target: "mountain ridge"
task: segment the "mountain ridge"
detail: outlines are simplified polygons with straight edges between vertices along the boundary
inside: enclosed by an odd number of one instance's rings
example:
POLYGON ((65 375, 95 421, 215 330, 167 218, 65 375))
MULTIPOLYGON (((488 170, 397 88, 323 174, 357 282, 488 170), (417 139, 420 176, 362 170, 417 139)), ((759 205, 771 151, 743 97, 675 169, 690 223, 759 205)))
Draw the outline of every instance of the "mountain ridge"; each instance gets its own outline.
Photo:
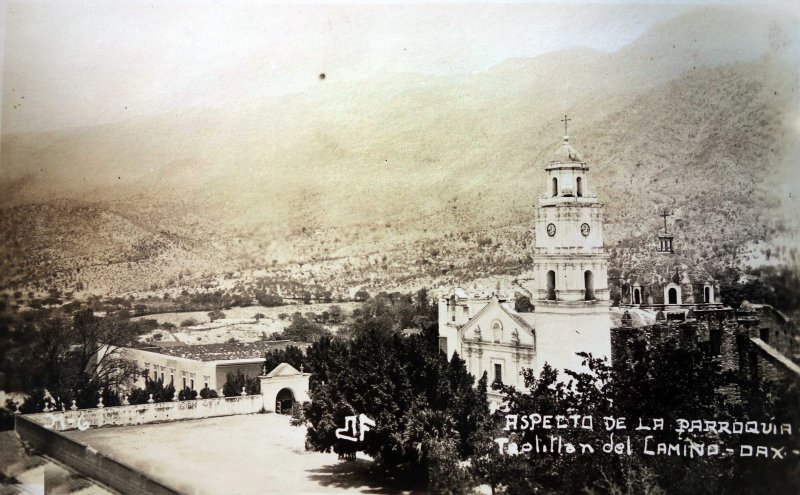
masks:
MULTIPOLYGON (((742 33, 761 32, 760 54, 754 59, 749 51, 732 62, 688 67, 727 46, 736 59, 735 34, 728 34, 704 56, 687 40, 678 61, 653 73, 648 54, 672 50, 670 40, 686 31, 661 25, 615 53, 571 49, 530 59, 507 61, 484 72, 456 77, 403 77, 403 83, 391 87, 391 75, 357 83, 321 83, 319 91, 272 99, 247 108, 195 112, 66 132, 3 136, 2 160, 7 206, 40 202, 53 195, 139 215, 158 233, 160 224, 175 232, 199 232, 210 238, 237 239, 248 259, 244 266, 231 251, 226 269, 332 256, 361 257, 400 245, 412 253, 396 255, 414 264, 432 250, 432 235, 477 238, 497 230, 506 243, 530 242, 518 228, 530 223, 532 208, 544 186, 543 167, 564 132, 558 119, 569 113, 572 141, 590 163, 590 184, 607 204, 608 246, 624 240, 632 247, 620 262, 647 255, 647 244, 658 226, 657 209, 670 206, 682 215, 681 242, 696 244, 695 260, 715 251, 723 241, 743 245, 797 230, 791 212, 792 201, 780 190, 781 178, 797 162, 787 151, 798 145, 791 126, 797 115, 798 62, 785 56, 797 41, 774 44, 796 21, 763 17, 752 23, 737 13, 742 33), (703 224, 728 231, 710 236, 703 224), (648 52, 653 37, 663 41, 648 52), (782 207, 784 219, 770 210, 782 207)), ((499 255, 498 266, 524 263, 525 249, 499 255)), ((727 249, 719 264, 728 265, 741 261, 742 249, 727 249)), ((447 246, 450 258, 471 257, 466 246, 447 246)), ((450 274, 459 264, 450 260, 441 262, 450 274)), ((688 17, 717 15, 705 9, 688 17)))

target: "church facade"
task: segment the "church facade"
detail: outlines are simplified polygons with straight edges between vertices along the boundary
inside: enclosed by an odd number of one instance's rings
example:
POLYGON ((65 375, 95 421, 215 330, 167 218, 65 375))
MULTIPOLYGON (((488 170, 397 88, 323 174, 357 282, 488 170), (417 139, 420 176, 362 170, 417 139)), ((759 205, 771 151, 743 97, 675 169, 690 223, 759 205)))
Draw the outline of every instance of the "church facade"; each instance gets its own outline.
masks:
POLYGON ((528 285, 535 311, 520 314, 514 310, 512 301, 498 293, 489 294, 476 290, 470 292, 457 287, 439 299, 439 329, 440 345, 450 358, 456 352, 466 361, 468 370, 476 376, 488 373, 489 380, 525 388, 520 372, 525 368, 531 368, 538 374, 546 363, 555 368, 579 370, 583 359, 575 354, 581 352, 611 359, 610 297, 607 273, 607 256, 603 242, 603 205, 591 187, 588 165, 569 142, 569 137, 565 135, 546 167, 546 191, 539 197, 533 227, 535 238, 532 256, 531 279, 528 285))

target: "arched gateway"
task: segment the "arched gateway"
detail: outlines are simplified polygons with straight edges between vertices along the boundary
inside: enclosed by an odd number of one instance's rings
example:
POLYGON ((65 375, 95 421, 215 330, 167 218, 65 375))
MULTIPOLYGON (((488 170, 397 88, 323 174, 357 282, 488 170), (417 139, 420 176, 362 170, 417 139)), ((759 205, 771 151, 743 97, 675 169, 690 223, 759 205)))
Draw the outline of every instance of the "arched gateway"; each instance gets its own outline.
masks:
POLYGON ((264 400, 264 409, 269 412, 276 412, 284 414, 291 414, 293 403, 310 401, 308 394, 310 373, 306 373, 293 367, 287 363, 282 363, 269 372, 259 377, 261 382, 261 390, 264 400))
POLYGON ((282 414, 291 414, 295 401, 294 394, 291 389, 287 388, 282 388, 277 394, 275 404, 275 412, 282 414))

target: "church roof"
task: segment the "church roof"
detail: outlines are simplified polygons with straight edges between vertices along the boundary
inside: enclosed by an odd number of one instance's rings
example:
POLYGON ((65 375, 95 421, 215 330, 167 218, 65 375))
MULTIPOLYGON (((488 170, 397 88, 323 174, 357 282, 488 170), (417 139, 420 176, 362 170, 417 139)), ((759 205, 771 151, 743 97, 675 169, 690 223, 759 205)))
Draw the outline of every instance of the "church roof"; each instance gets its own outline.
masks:
POLYGON ((283 362, 277 366, 265 376, 268 378, 271 378, 277 376, 289 376, 302 375, 303 373, 287 363, 283 362))
POLYGON ((533 335, 535 331, 535 323, 533 320, 533 315, 523 314, 518 313, 506 304, 500 302, 496 296, 493 296, 488 304, 487 304, 477 312, 475 316, 462 326, 459 331, 463 332, 470 328, 486 313, 493 307, 497 307, 505 313, 525 330, 533 335))
POLYGON ((631 326, 635 328, 644 326, 653 325, 655 322, 655 315, 640 309, 630 308, 624 311, 619 308, 612 307, 609 311, 611 320, 611 326, 617 328, 622 326, 622 316, 627 311, 631 318, 631 326))
POLYGON ((281 349, 291 346, 305 347, 308 345, 287 340, 280 341, 264 341, 208 344, 191 344, 167 347, 152 346, 141 350, 154 352, 170 356, 206 362, 214 361, 263 358, 266 352, 270 350, 281 349))
POLYGON ((714 279, 700 261, 694 261, 677 253, 669 256, 653 256, 642 259, 627 270, 624 276, 626 283, 646 285, 675 283, 680 284, 696 284, 713 283, 714 279))
POLYGON ((446 298, 449 299, 454 297, 459 300, 468 299, 468 296, 465 290, 460 287, 453 287, 447 294, 446 298))
POLYGON ((553 155, 550 163, 583 163, 583 160, 581 156, 575 148, 569 144, 569 136, 564 136, 562 143, 557 147, 553 155))

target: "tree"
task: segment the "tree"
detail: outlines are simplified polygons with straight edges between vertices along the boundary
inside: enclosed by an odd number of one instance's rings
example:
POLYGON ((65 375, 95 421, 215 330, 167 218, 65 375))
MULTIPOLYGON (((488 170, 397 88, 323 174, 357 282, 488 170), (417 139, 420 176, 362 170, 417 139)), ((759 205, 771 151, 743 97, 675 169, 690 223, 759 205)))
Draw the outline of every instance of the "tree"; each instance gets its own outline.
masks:
POLYGON ((531 312, 535 309, 529 297, 524 295, 516 297, 515 301, 514 306, 515 311, 519 313, 526 313, 531 312))
POLYGON ((189 388, 190 387, 184 387, 178 394, 178 400, 193 400, 197 398, 198 392, 189 388))
MULTIPOLYGON (((419 336, 403 337, 384 329, 374 328, 358 334, 351 340, 345 341, 335 338, 322 339, 307 349, 309 366, 321 379, 312 385, 311 402, 303 409, 307 424, 307 445, 314 450, 343 452, 354 449, 365 452, 386 468, 404 469, 429 481, 429 475, 440 476, 445 468, 443 458, 450 464, 455 459, 465 460, 472 450, 477 433, 488 417, 485 385, 474 388, 474 378, 466 372, 465 363, 456 356, 448 362, 433 343, 419 336), (336 440, 335 430, 344 426, 345 416, 364 414, 377 424, 357 443, 336 440)), ((456 472, 447 475, 462 476, 456 472)))
POLYGON ((261 390, 260 387, 260 380, 256 377, 250 377, 247 375, 243 374, 241 370, 237 370, 236 373, 229 372, 226 376, 226 381, 223 387, 223 395, 226 397, 232 397, 241 395, 243 388, 248 395, 259 394, 261 390))
POLYGON ((200 395, 202 399, 217 398, 218 394, 216 390, 208 388, 209 387, 205 387, 200 391, 200 395))
POLYGON ((165 386, 161 379, 154 380, 145 376, 145 388, 134 387, 129 394, 129 402, 132 404, 143 404, 148 403, 152 395, 153 402, 168 402, 172 401, 175 394, 175 387, 171 382, 165 386))
POLYGON ((292 323, 285 328, 283 334, 284 338, 295 341, 304 342, 312 342, 325 335, 330 333, 326 328, 319 324, 308 319, 298 312, 295 312, 292 316, 292 323))
POLYGON ((355 300, 361 302, 365 301, 370 298, 370 297, 369 293, 365 290, 364 289, 360 289, 360 290, 356 292, 354 296, 355 300))
POLYGON ((283 300, 280 296, 262 291, 258 291, 256 295, 256 299, 260 306, 271 307, 280 306, 284 304, 283 300))
POLYGON ((328 317, 328 322, 332 324, 338 324, 342 323, 344 316, 343 310, 340 306, 336 305, 332 305, 327 309, 328 317))
MULTIPOLYGON (((753 419, 798 417, 800 406, 796 389, 779 384, 777 390, 764 390, 743 401, 724 391, 743 386, 736 375, 722 371, 717 363, 693 339, 678 332, 632 339, 612 366, 587 354, 581 354, 588 371, 563 371, 568 380, 558 380, 559 372, 546 365, 538 377, 526 369, 524 376, 529 392, 501 385, 496 388, 503 394, 507 410, 494 415, 493 436, 510 438, 519 445, 536 440, 537 430, 499 431, 506 414, 570 415, 573 411, 599 419, 605 416, 632 418, 663 418, 667 425, 676 425, 676 418, 753 419)), ((671 456, 615 456, 578 453, 570 456, 552 455, 530 455, 508 456, 499 454, 497 444, 491 445, 489 436, 477 441, 473 467, 476 475, 495 489, 509 493, 668 493, 672 494, 753 493, 794 493, 799 489, 796 462, 765 464, 730 456, 707 456, 693 459, 671 456)), ((637 431, 632 427, 625 432, 642 446, 643 435, 651 435, 654 442, 674 443, 684 441, 686 437, 669 426, 663 430, 637 431)), ((598 446, 609 438, 602 426, 591 430, 570 430, 570 442, 598 446)), ((693 432, 693 442, 708 444, 719 441, 718 433, 712 432, 693 432)), ((726 441, 757 442, 757 438, 737 436, 726 441)))
POLYGON ((128 322, 109 318, 96 318, 91 309, 76 311, 71 319, 60 313, 56 313, 42 322, 33 345, 34 351, 30 354, 31 364, 30 371, 38 383, 63 403, 74 398, 79 407, 94 407, 102 393, 106 393, 111 401, 111 393, 105 390, 119 390, 126 387, 136 377, 137 371, 134 363, 124 357, 124 347, 131 344, 136 334, 136 326, 128 322))
POLYGON ((213 310, 208 313, 208 316, 211 322, 216 321, 214 320, 224 319, 225 315, 222 311, 217 309, 218 310, 213 310))
POLYGON ((306 358, 303 350, 295 346, 288 346, 284 349, 273 349, 266 351, 264 367, 268 373, 269 372, 282 363, 287 363, 299 370, 303 367, 305 367, 306 358))

